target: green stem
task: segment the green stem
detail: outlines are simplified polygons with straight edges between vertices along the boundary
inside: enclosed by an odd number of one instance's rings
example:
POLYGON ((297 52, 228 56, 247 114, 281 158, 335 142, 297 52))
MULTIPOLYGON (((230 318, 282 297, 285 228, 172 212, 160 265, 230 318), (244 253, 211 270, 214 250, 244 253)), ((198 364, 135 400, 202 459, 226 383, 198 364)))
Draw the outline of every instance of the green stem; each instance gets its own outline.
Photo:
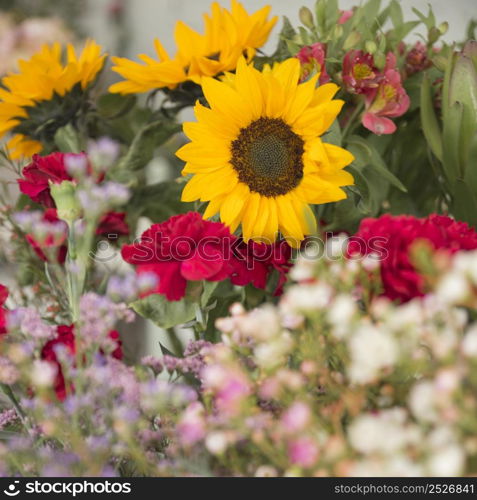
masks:
POLYGON ((359 123, 356 120, 359 116, 364 108, 364 101, 365 100, 361 99, 355 108, 348 120, 343 130, 342 137, 343 137, 343 143, 359 123))
POLYGON ((67 272, 67 279, 68 297, 70 308, 72 322, 75 323, 79 320, 79 306, 78 273, 77 265, 76 242, 74 227, 74 222, 68 223, 69 230, 68 235, 68 248, 67 261, 68 265, 66 270, 67 272))

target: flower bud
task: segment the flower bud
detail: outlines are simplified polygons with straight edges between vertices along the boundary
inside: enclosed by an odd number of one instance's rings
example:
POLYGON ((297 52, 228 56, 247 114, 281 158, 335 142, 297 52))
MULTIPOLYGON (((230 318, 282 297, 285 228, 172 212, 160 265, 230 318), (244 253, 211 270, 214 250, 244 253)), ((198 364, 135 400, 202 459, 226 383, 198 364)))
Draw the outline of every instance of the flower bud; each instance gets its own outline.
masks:
POLYGON ((359 43, 361 39, 361 35, 360 33, 356 31, 352 31, 346 39, 343 45, 343 49, 346 51, 354 47, 359 43))
POLYGON ((449 27, 449 23, 447 22, 442 22, 438 27, 438 29, 441 35, 443 35, 447 32, 449 27))
POLYGON ((386 64, 386 57, 384 53, 380 52, 379 52, 374 55, 374 61, 376 66, 379 70, 383 70, 386 64))
POLYGON ((371 54, 375 54, 377 50, 377 46, 375 42, 370 40, 369 40, 365 42, 365 51, 371 54))
POLYGON ((50 192, 55 202, 57 209, 57 214, 59 218, 68 222, 72 222, 81 216, 81 208, 76 196, 76 184, 70 181, 63 181, 59 184, 50 183, 50 192))
POLYGON ((314 22, 312 13, 308 7, 301 7, 299 11, 299 18, 303 25, 311 29, 314 27, 314 22))

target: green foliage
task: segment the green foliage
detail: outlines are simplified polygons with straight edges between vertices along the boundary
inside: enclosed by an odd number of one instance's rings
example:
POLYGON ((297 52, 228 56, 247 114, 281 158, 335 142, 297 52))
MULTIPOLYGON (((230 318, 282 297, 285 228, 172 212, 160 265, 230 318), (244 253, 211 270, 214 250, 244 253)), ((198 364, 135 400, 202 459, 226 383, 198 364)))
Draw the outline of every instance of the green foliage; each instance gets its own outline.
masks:
POLYGON ((132 303, 131 306, 140 316, 150 320, 158 326, 166 329, 177 325, 186 323, 194 319, 196 315, 196 304, 187 298, 177 301, 168 301, 164 295, 158 294, 152 294, 145 298, 139 300, 132 303))
POLYGON ((135 192, 133 197, 130 202, 130 211, 137 216, 144 216, 157 223, 165 220, 172 216, 194 210, 194 203, 181 202, 181 193, 185 183, 185 178, 177 178, 179 179, 170 180, 150 185, 139 187, 135 192))
POLYGON ((177 123, 168 121, 162 119, 144 125, 136 135, 127 152, 121 159, 115 169, 108 172, 108 176, 113 180, 119 181, 133 186, 137 183, 133 173, 142 170, 153 158, 154 150, 166 142, 173 135, 180 131, 181 127, 177 123))

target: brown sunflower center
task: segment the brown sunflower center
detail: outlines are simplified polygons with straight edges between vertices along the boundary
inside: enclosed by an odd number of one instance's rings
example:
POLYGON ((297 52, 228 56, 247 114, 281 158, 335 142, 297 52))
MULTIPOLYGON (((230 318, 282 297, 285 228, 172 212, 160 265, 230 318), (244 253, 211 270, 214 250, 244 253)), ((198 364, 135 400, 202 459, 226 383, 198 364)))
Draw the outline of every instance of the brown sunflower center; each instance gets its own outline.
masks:
POLYGON ((265 196, 273 197, 285 194, 297 186, 303 177, 303 164, 304 142, 283 120, 263 117, 256 120, 241 130, 236 140, 232 142, 232 154, 231 163, 238 174, 239 180, 248 185, 251 191, 257 192, 265 196))

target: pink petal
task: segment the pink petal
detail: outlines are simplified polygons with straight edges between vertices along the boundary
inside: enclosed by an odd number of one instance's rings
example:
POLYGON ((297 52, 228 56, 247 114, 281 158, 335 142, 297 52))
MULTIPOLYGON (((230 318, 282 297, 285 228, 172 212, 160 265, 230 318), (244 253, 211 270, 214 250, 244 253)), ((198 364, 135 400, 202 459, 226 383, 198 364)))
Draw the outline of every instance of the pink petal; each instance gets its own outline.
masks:
POLYGON ((396 131, 396 127, 395 123, 388 118, 384 117, 381 117, 367 111, 363 116, 362 122, 363 126, 374 133, 378 135, 387 134, 391 134, 396 131))

